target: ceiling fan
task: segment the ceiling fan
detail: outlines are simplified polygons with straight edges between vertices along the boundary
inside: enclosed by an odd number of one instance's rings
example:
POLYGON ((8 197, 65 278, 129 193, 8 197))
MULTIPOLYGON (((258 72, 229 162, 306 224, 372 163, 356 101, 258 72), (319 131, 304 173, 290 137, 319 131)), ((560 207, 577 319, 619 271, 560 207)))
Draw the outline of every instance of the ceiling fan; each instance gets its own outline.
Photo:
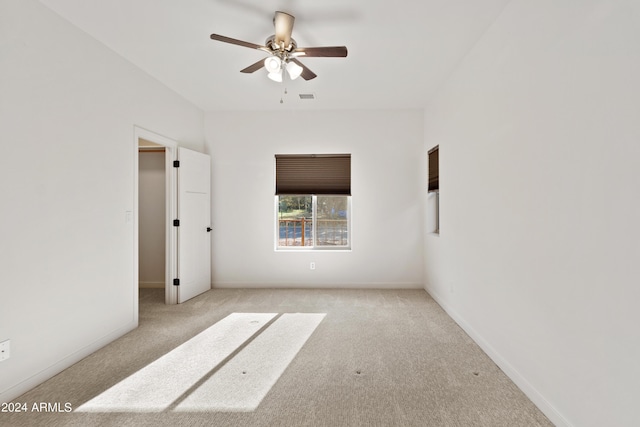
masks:
POLYGON ((295 17, 285 12, 276 11, 273 21, 276 33, 267 38, 264 45, 260 45, 216 34, 211 34, 211 39, 223 42, 260 50, 269 54, 270 56, 251 65, 241 70, 242 73, 252 73, 264 67, 267 69, 269 79, 282 83, 284 69, 293 81, 300 76, 306 80, 310 80, 318 76, 298 60, 299 57, 347 57, 347 48, 343 46, 299 48, 292 37, 292 33, 295 17))

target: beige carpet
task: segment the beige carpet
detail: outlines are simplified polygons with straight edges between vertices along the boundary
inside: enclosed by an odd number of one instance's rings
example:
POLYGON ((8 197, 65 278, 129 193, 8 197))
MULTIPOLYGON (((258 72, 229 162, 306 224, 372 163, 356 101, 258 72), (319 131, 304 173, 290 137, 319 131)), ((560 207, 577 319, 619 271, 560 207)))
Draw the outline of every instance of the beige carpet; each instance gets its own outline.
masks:
POLYGON ((0 413, 0 426, 376 426, 551 426, 549 421, 423 290, 214 290, 176 307, 163 305, 163 290, 143 289, 140 295, 140 327, 14 401, 26 403, 29 408, 40 402, 69 404, 73 413, 0 413), (184 368, 175 369, 183 358, 184 368))

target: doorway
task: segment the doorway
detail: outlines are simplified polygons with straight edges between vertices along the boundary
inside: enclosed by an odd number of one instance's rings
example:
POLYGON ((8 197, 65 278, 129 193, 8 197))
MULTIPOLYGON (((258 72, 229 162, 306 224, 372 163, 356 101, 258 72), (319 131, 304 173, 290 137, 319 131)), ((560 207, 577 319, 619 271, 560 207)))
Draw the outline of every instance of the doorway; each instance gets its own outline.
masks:
POLYGON ((164 224, 165 229, 164 286, 166 304, 177 304, 185 301, 211 289, 211 198, 210 155, 179 147, 177 142, 141 128, 135 127, 134 156, 134 255, 135 312, 138 313, 140 268, 139 235, 141 217, 139 204, 140 190, 140 146, 147 146, 149 150, 164 150, 164 191, 165 195, 164 224))
POLYGON ((165 289, 166 259, 166 174, 165 147, 147 140, 139 139, 138 158, 139 163, 138 196, 138 205, 139 273, 138 286, 142 289, 165 289))
POLYGON ((134 172, 135 178, 134 193, 135 218, 134 225, 134 280, 137 295, 139 287, 155 287, 164 288, 165 304, 177 304, 177 291, 173 285, 171 278, 176 276, 176 233, 169 224, 176 215, 176 190, 174 173, 170 173, 178 144, 177 142, 139 127, 134 127, 134 150, 134 172), (161 213, 157 212, 158 203, 162 204, 161 213), (151 195, 152 206, 147 206, 151 195), (151 252, 147 249, 156 246, 151 252), (147 170, 141 172, 141 166, 147 170), (140 156, 145 156, 141 163, 140 156), (139 252, 145 250, 144 256, 139 252), (156 206, 156 212, 149 212, 154 210, 156 206))

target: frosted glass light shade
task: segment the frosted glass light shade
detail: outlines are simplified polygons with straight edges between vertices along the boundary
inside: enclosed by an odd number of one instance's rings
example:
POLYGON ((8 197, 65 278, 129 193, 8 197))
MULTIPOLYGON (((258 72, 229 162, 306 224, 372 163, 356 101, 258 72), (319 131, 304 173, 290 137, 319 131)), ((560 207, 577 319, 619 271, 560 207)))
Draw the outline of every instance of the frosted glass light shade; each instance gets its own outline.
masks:
POLYGON ((275 73, 280 71, 282 66, 281 61, 280 59, 272 56, 265 59, 264 63, 266 70, 270 73, 275 73))
POLYGON ((280 70, 276 72, 270 72, 268 75, 269 78, 274 81, 278 82, 282 82, 282 70, 280 70))
POLYGON ((301 74, 303 70, 303 68, 297 64, 293 62, 288 62, 286 66, 286 69, 292 81, 298 78, 301 74))

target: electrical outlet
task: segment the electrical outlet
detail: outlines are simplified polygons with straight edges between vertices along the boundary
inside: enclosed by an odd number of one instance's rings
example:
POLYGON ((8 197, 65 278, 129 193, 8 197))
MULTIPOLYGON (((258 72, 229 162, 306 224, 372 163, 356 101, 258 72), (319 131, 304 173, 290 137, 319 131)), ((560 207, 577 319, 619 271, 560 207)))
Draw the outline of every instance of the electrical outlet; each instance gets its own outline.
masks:
POLYGON ((315 262, 311 262, 310 265, 310 270, 315 270, 316 266, 315 262))
POLYGON ((0 343, 0 361, 4 361, 10 357, 10 340, 7 340, 0 343))

